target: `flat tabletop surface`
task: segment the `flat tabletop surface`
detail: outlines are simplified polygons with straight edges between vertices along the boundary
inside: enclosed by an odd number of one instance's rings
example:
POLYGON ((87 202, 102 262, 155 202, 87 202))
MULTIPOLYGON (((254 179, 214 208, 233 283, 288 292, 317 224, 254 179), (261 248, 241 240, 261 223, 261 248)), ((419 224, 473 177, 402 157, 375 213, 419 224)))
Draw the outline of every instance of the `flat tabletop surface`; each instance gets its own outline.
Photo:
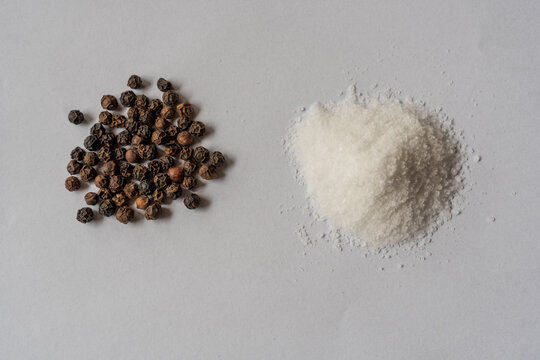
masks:
POLYGON ((0 1, 0 108, 3 116, 0 125, 0 359, 533 359, 540 359, 540 279, 539 94, 539 1, 153 1, 6 1, 0 1), (317 101, 338 100, 351 83, 361 92, 378 93, 388 88, 423 101, 454 118, 456 129, 463 129, 466 144, 482 157, 480 162, 471 161, 464 212, 438 231, 424 251, 385 258, 345 246, 341 252, 323 238, 305 246, 296 232, 304 226, 311 232, 311 219, 305 212, 305 190, 296 182, 283 151, 282 138, 299 109, 317 101), (74 219, 89 186, 74 194, 63 189, 70 149, 81 144, 100 111, 99 100, 104 93, 120 95, 130 74, 142 75, 152 96, 159 95, 154 83, 161 75, 172 81, 183 95, 200 109, 198 117, 211 129, 202 144, 227 156, 229 163, 224 176, 198 188, 207 205, 196 211, 188 211, 179 200, 168 206, 164 218, 153 223, 140 219, 129 226, 104 218, 83 226, 74 219), (66 120, 70 109, 81 109, 90 120, 76 127, 66 120))

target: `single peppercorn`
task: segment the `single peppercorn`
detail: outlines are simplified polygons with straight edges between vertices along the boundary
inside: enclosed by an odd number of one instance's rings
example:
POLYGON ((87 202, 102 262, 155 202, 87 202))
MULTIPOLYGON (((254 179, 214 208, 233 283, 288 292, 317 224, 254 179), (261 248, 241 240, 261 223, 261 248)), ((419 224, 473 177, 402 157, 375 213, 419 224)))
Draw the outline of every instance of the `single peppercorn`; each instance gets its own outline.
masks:
POLYGON ((97 138, 101 138, 106 131, 106 130, 102 124, 98 122, 93 125, 92 126, 90 129, 90 135, 96 136, 97 138))
POLYGON ((99 198, 96 192, 89 192, 85 194, 84 198, 87 205, 96 205, 98 202, 99 198))
POLYGON ((145 141, 146 140, 142 137, 138 135, 134 135, 131 140, 131 146, 137 146, 144 143, 145 141))
POLYGON ((134 106, 136 98, 136 96, 134 92, 130 90, 124 92, 122 92, 120 98, 120 102, 123 106, 127 107, 131 107, 134 106))
POLYGON ((76 220, 84 224, 92 221, 94 216, 93 210, 89 207, 85 207, 78 210, 77 213, 76 220))
POLYGON ((199 169, 199 176, 204 179, 206 180, 210 180, 214 178, 216 173, 216 169, 215 166, 208 164, 203 164, 199 169))
POLYGON ((184 162, 183 167, 184 172, 186 175, 190 175, 194 173, 196 171, 197 167, 197 163, 191 160, 189 160, 184 162))
POLYGON ((174 157, 168 155, 164 155, 159 158, 160 163, 161 161, 162 166, 162 170, 165 171, 167 170, 174 165, 175 161, 174 157))
POLYGON ((185 176, 182 182, 182 185, 185 189, 190 190, 194 188, 197 184, 197 180, 194 177, 190 176, 185 176))
POLYGON ((150 126, 146 125, 140 125, 136 134, 144 138, 149 138, 151 134, 151 130, 150 126))
POLYGON ((149 172, 151 176, 155 176, 157 174, 161 172, 161 168, 162 166, 160 162, 156 160, 153 160, 149 162, 148 161, 147 165, 149 172))
POLYGON ((181 102, 183 103, 178 104, 176 108, 177 111, 179 115, 182 119, 192 119, 194 115, 194 109, 192 105, 190 103, 186 102, 181 102))
POLYGON ((94 180, 94 183, 98 188, 103 189, 107 188, 109 183, 109 179, 107 176, 99 174, 99 175, 96 176, 94 180))
POLYGON ((99 160, 99 158, 97 154, 93 152, 87 152, 84 157, 83 162, 86 165, 90 166, 94 166, 98 164, 99 160))
POLYGON ((137 75, 131 75, 128 80, 127 82, 127 86, 133 89, 137 89, 141 87, 142 85, 142 79, 137 75))
POLYGON ((192 194, 188 194, 184 199, 184 202, 185 206, 189 209, 195 209, 199 207, 200 205, 200 197, 196 194, 190 193, 192 194))
POLYGON ((104 109, 109 110, 115 109, 118 105, 117 98, 112 95, 104 95, 101 99, 101 105, 104 109))
POLYGON ((129 108, 127 113, 128 117, 128 119, 138 121, 140 113, 138 109, 134 107, 130 108, 129 108))
POLYGON ((74 176, 69 176, 65 181, 65 187, 69 192, 75 191, 79 189, 81 185, 79 180, 78 178, 74 176))
POLYGON ((175 117, 176 113, 175 108, 172 106, 166 106, 162 108, 160 113, 161 117, 168 119, 172 119, 175 117))
POLYGON ((181 167, 177 166, 173 167, 170 167, 168 171, 169 177, 171 180, 172 181, 177 183, 181 183, 184 177, 183 169, 181 167))
POLYGON ((113 153, 110 147, 108 146, 104 146, 106 147, 102 147, 97 153, 97 155, 100 161, 105 162, 111 161, 113 157, 113 153))
POLYGON ((132 134, 136 134, 138 130, 139 124, 138 120, 137 120, 130 118, 127 121, 126 119, 125 125, 126 131, 127 131, 132 134))
POLYGON ((136 150, 134 149, 128 149, 126 152, 125 157, 126 161, 130 162, 131 163, 135 163, 139 161, 139 156, 136 150))
POLYGON ((193 121, 189 128, 189 133, 194 136, 199 137, 203 136, 205 134, 205 130, 206 132, 205 126, 202 122, 198 121, 193 121))
POLYGON ((161 205, 158 203, 154 203, 146 208, 144 214, 145 219, 148 220, 154 220, 158 218, 160 216, 161 212, 161 205))
POLYGON ((102 146, 104 146, 113 147, 115 144, 116 137, 113 133, 107 132, 103 134, 100 139, 102 146))
POLYGON ((211 154, 209 163, 217 168, 218 168, 224 165, 225 161, 225 159, 222 153, 218 151, 216 151, 211 154))
POLYGON ((98 210, 100 214, 106 217, 109 217, 115 214, 116 209, 115 205, 111 199, 104 199, 100 204, 98 210))
POLYGON ((123 191, 129 199, 132 199, 139 195, 139 188, 137 184, 133 182, 128 182, 124 187, 123 191))
POLYGON ((82 181, 89 182, 93 180, 94 180, 97 175, 97 171, 92 167, 88 165, 83 165, 80 171, 80 176, 82 181))
POLYGON ((136 200, 136 205, 138 209, 142 209, 142 210, 146 209, 149 205, 150 203, 150 199, 146 196, 139 196, 136 200))
POLYGON ((160 130, 156 130, 152 133, 151 138, 151 140, 154 144, 159 145, 163 144, 164 143, 167 136, 167 135, 164 131, 160 130))
POLYGON ((110 177, 109 184, 109 188, 113 193, 117 193, 122 191, 124 186, 125 180, 123 176, 119 175, 114 175, 110 177))
POLYGON ((175 183, 171 183, 173 184, 168 185, 165 189, 166 196, 171 199, 174 200, 180 197, 182 192, 182 189, 179 184, 175 183))
POLYGON ((120 222, 124 224, 126 224, 130 222, 134 219, 134 210, 126 206, 121 206, 116 212, 116 219, 120 222))
POLYGON ((146 125, 151 125, 155 122, 156 116, 154 112, 149 110, 143 110, 145 111, 140 111, 139 120, 140 123, 146 125))
POLYGON ((122 147, 116 147, 113 151, 115 160, 120 161, 125 159, 126 149, 122 147))
POLYGON ((120 193, 116 193, 113 197, 112 200, 117 207, 121 207, 122 206, 127 205, 128 201, 128 197, 122 192, 118 192, 120 193))
POLYGON ((162 97, 163 103, 168 106, 172 106, 176 105, 179 101, 179 94, 171 90, 169 90, 165 92, 164 93, 162 97))
POLYGON ((71 160, 66 167, 69 174, 74 175, 79 173, 82 167, 82 164, 75 160, 71 160))
POLYGON ((141 94, 136 96, 135 105, 139 110, 139 111, 142 109, 146 109, 148 104, 148 97, 143 94, 141 94))
POLYGON ((81 124, 84 120, 84 115, 78 110, 71 110, 68 115, 68 121, 76 125, 81 124))
POLYGON ((117 174, 118 170, 118 166, 116 162, 113 160, 107 162, 101 166, 101 171, 104 175, 109 176, 111 176, 117 174))
POLYGON ((154 125, 156 129, 160 130, 164 130, 168 128, 170 124, 169 121, 162 117, 157 117, 159 118, 156 118, 154 125))
POLYGON ((101 143, 97 136, 90 135, 89 136, 85 138, 84 143, 83 143, 87 150, 92 151, 96 151, 100 149, 101 147, 101 143))
POLYGON ((180 149, 179 157, 183 160, 188 160, 192 157, 193 153, 193 149, 189 147, 185 146, 180 149))
POLYGON ((120 114, 114 114, 113 117, 112 121, 110 125, 112 127, 119 128, 123 128, 125 125, 127 119, 124 115, 120 114))
POLYGON ((155 174, 153 181, 155 182, 154 183, 158 189, 162 189, 166 187, 169 183, 169 177, 164 173, 160 173, 156 175, 155 174))
POLYGON ((133 176, 136 180, 141 181, 147 177, 148 175, 148 170, 144 165, 140 164, 139 164, 135 166, 133 170, 133 176))
POLYGON ((99 122, 102 124, 106 125, 110 125, 111 122, 113 117, 112 113, 109 113, 111 112, 105 110, 105 111, 100 112, 99 117, 99 122))
POLYGON ((131 140, 131 135, 129 131, 128 130, 124 130, 117 134, 116 137, 116 143, 120 146, 126 146, 130 144, 131 140))
POLYGON ((178 153, 179 149, 178 145, 177 145, 174 143, 169 143, 171 144, 167 144, 164 149, 165 154, 169 155, 170 156, 174 156, 178 153))
POLYGON ((209 152, 206 148, 202 146, 199 146, 194 149, 193 158, 197 163, 202 163, 207 161, 209 157, 209 152))
POLYGON ((143 179, 145 180, 140 181, 139 186, 139 193, 143 195, 149 195, 155 190, 155 186, 153 182, 148 179, 143 179))
POLYGON ((163 104, 161 100, 157 99, 152 99, 148 105, 148 109, 156 114, 160 113, 163 107, 163 104))
POLYGON ((102 188, 104 189, 99 189, 97 193, 99 198, 103 201, 112 199, 113 195, 113 193, 108 189, 102 188))
POLYGON ((171 83, 165 79, 163 78, 159 78, 157 82, 157 86, 160 91, 164 92, 170 90, 172 87, 171 83))
POLYGON ((166 133, 169 138, 174 139, 178 134, 180 130, 179 129, 177 126, 170 124, 165 130, 166 133))
POLYGON ((180 118, 178 122, 178 126, 182 131, 188 130, 192 123, 192 120, 190 119, 184 118, 180 118))
POLYGON ((152 193, 152 197, 155 203, 156 202, 160 203, 162 202, 166 199, 166 195, 164 191, 161 189, 157 189, 152 193))
POLYGON ((80 147, 75 147, 70 153, 71 159, 79 161, 82 161, 86 152, 85 150, 80 147))
POLYGON ((122 162, 119 166, 119 172, 123 177, 128 178, 132 177, 133 171, 133 165, 130 164, 126 162, 122 162))
POLYGON ((154 159, 157 155, 157 149, 155 144, 143 145, 145 144, 141 144, 137 146, 137 151, 139 155, 142 160, 149 160, 154 159))
POLYGON ((189 132, 185 131, 178 133, 177 139, 178 143, 183 146, 190 146, 193 142, 193 137, 189 132))

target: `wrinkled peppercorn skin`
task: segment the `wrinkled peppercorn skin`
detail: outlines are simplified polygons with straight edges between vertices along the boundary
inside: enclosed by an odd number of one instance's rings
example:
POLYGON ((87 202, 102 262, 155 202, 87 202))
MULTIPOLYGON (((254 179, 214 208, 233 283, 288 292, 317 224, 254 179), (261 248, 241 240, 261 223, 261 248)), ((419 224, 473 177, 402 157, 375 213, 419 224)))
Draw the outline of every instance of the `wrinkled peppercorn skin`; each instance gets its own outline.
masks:
POLYGON ((94 217, 94 214, 92 209, 88 207, 85 207, 78 210, 76 219, 80 222, 84 224, 85 224, 92 221, 94 217))
POLYGON ((188 194, 184 199, 184 202, 185 206, 189 209, 195 209, 199 207, 200 205, 200 197, 196 194, 190 193, 192 194, 188 194))
POLYGON ((81 124, 84 120, 84 115, 78 110, 71 110, 68 115, 68 121, 74 124, 77 125, 81 124))
POLYGON ((137 75, 131 75, 128 80, 127 82, 127 86, 133 89, 137 89, 142 87, 142 79, 137 75))

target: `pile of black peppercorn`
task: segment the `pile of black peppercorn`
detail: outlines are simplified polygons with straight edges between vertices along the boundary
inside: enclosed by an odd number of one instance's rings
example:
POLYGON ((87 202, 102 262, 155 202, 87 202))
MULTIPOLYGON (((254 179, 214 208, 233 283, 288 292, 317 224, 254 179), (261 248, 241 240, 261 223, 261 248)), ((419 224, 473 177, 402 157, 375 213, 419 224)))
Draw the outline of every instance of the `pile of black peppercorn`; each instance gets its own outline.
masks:
MULTIPOLYGON (((70 175, 65 182, 66 189, 70 191, 80 190, 81 182, 93 182, 99 190, 86 193, 84 199, 88 206, 97 206, 100 214, 106 217, 114 216, 122 223, 126 224, 134 220, 134 211, 129 205, 134 202, 136 208, 144 211, 144 218, 148 220, 157 219, 161 213, 161 207, 167 199, 174 200, 182 197, 183 189, 191 191, 198 185, 196 175, 205 180, 215 179, 218 169, 224 165, 224 157, 220 151, 211 152, 203 146, 195 145, 204 136, 206 129, 202 122, 194 120, 195 114, 193 106, 172 89, 171 83, 161 77, 157 82, 158 89, 163 92, 162 99, 151 99, 141 93, 137 94, 131 90, 123 91, 118 99, 112 95, 104 95, 101 99, 102 111, 83 143, 85 149, 77 147, 71 151, 71 160, 66 167, 70 175), (127 110, 125 114, 121 113, 123 109, 127 110)), ((183 196, 183 201, 187 209, 195 209, 200 206, 201 198, 192 191, 183 196)), ((91 207, 83 207, 77 211, 77 220, 83 223, 91 222, 95 216, 91 207)), ((70 122, 77 125, 83 123, 84 115, 78 110, 71 110, 67 118, 70 122)), ((142 86, 142 80, 138 75, 132 75, 127 82, 128 87, 139 90, 142 86)))

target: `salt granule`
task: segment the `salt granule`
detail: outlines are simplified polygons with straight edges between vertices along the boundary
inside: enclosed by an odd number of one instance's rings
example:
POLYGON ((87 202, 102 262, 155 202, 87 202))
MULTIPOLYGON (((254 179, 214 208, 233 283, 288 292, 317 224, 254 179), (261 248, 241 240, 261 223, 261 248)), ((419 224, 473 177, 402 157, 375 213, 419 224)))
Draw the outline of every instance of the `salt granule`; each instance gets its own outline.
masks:
POLYGON ((300 181, 305 183, 308 196, 319 215, 334 227, 354 237, 354 244, 380 248, 428 236, 452 216, 452 200, 463 187, 461 172, 463 160, 461 148, 451 129, 451 123, 440 114, 429 111, 423 104, 403 103, 389 96, 375 98, 359 97, 352 86, 346 98, 340 102, 327 104, 315 103, 295 121, 287 136, 287 147, 298 172, 300 181))

